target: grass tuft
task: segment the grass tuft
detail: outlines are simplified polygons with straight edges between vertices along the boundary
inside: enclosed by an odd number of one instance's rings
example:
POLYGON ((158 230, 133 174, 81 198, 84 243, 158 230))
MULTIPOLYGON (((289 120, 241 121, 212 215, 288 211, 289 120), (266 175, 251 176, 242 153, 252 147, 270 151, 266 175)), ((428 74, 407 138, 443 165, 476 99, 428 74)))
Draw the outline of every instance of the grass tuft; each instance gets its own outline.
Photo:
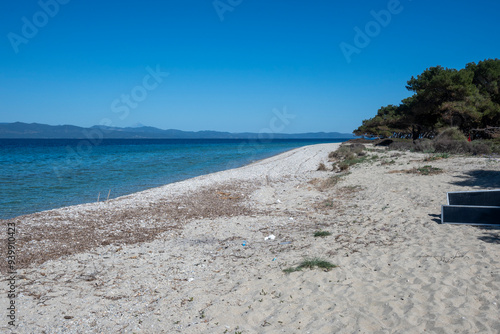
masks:
POLYGON ((418 173, 422 175, 430 175, 442 173, 442 169, 428 165, 426 165, 417 169, 416 168, 417 173, 418 173))
POLYGON ((318 167, 317 170, 318 171, 327 171, 326 165, 322 162, 321 162, 318 167))
POLYGON ((285 269, 282 271, 288 274, 293 272, 300 271, 300 269, 292 267, 290 267, 285 269))
POLYGON ((324 269, 328 271, 333 268, 335 268, 338 266, 333 264, 328 261, 318 258, 309 258, 311 259, 306 259, 303 261, 296 267, 295 268, 291 267, 288 268, 283 270, 285 273, 290 273, 298 271, 300 271, 305 268, 311 269, 318 268, 324 269))
POLYGON ((425 158, 424 161, 427 162, 438 160, 445 159, 449 158, 450 155, 447 153, 440 153, 442 154, 438 154, 430 156, 425 158))
POLYGON ((310 259, 306 259, 300 263, 297 269, 302 269, 304 268, 313 269, 316 267, 329 270, 330 269, 337 267, 337 266, 325 260, 323 260, 319 258, 312 258, 310 259))
POLYGON ((331 232, 327 231, 325 231, 319 230, 321 231, 317 231, 314 233, 314 237, 325 237, 331 235, 331 232))

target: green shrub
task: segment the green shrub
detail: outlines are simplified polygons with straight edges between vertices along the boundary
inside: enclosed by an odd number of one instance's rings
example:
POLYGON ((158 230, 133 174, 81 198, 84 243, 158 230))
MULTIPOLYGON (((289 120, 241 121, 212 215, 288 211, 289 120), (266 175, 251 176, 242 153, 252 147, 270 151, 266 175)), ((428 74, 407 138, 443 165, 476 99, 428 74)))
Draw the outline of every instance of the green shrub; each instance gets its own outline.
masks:
POLYGON ((345 171, 349 169, 349 167, 355 164, 363 162, 367 159, 366 152, 364 152, 365 148, 364 144, 355 143, 348 145, 342 145, 335 151, 330 153, 329 156, 330 159, 336 159, 339 161, 333 164, 334 169, 338 168, 341 171, 345 171))
POLYGON ((364 151, 365 147, 363 144, 358 143, 354 143, 349 146, 349 150, 353 153, 359 155, 364 151))
POLYGON ((496 138, 498 139, 495 139, 487 141, 488 145, 489 144, 491 152, 492 153, 500 154, 500 138, 496 138))
POLYGON ((388 147, 393 143, 396 141, 392 139, 378 139, 380 140, 375 140, 373 144, 376 146, 388 147))
POLYGON ((490 154, 491 152, 491 146, 482 141, 474 141, 470 143, 471 151, 472 154, 477 155, 490 154))
POLYGON ((327 231, 319 230, 321 231, 317 231, 314 233, 314 237, 325 237, 331 235, 331 232, 327 231))
POLYGON ((361 154, 365 148, 366 147, 362 144, 357 143, 353 144, 347 145, 342 145, 335 151, 330 153, 329 156, 330 159, 341 159, 339 160, 353 159, 357 156, 361 154))
POLYGON ((447 153, 462 154, 469 153, 471 149, 471 145, 467 141, 457 140, 453 140, 441 138, 436 138, 434 141, 435 152, 443 153, 447 153))
POLYGON ((338 167, 340 171, 345 171, 349 169, 350 165, 346 162, 341 162, 337 164, 338 167))
POLYGON ((438 174, 442 172, 442 171, 440 168, 434 167, 430 165, 425 165, 425 166, 418 168, 415 172, 420 174, 423 175, 429 175, 438 174))
POLYGON ((464 135, 462 131, 455 127, 451 127, 441 130, 440 133, 436 136, 435 140, 444 140, 461 141, 465 141, 466 143, 467 139, 465 135, 464 135))
POLYGON ((434 153, 435 151, 435 149, 433 141, 429 139, 423 138, 425 139, 421 139, 417 140, 414 147, 415 151, 419 152, 430 153, 434 153))
POLYGON ((395 141, 388 145, 388 148, 391 150, 405 151, 409 151, 414 150, 415 147, 411 140, 407 140, 403 141, 395 141))

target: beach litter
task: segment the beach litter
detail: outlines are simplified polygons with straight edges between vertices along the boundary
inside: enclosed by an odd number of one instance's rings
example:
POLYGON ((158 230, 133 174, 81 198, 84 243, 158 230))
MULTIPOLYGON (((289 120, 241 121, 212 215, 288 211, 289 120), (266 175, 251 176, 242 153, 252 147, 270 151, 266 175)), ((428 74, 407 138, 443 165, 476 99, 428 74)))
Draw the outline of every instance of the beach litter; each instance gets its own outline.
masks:
POLYGON ((264 238, 265 241, 270 240, 274 240, 276 237, 272 234, 264 238))

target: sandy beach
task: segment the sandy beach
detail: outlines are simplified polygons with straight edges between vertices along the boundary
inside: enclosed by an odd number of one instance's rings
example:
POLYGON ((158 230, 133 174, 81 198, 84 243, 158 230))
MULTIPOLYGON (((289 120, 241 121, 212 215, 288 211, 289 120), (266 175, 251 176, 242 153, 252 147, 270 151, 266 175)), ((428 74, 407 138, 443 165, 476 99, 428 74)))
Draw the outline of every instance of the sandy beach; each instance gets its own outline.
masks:
MULTIPOLYGON (((299 148, 243 167, 203 176, 103 202, 86 204, 32 214, 5 221, 16 225, 17 258, 15 327, 8 325, 7 266, 2 264, 3 293, 0 299, 0 332, 25 333, 423 333, 500 333, 500 230, 461 225, 439 225, 441 205, 446 204, 446 192, 500 188, 500 158, 456 156, 432 160, 428 154, 389 151, 368 145, 369 161, 354 166, 342 174, 330 170, 333 162, 328 157, 340 144, 322 144, 299 148), (321 258, 338 266, 329 270, 315 268, 285 274, 284 269, 296 266, 306 258, 321 258), (440 168, 439 174, 423 175, 408 171, 427 165, 440 168), (332 233, 324 237, 314 237, 319 230, 332 233), (322 162, 328 171, 317 170, 322 162)), ((0 237, 5 245, 7 234, 3 233, 0 237)))

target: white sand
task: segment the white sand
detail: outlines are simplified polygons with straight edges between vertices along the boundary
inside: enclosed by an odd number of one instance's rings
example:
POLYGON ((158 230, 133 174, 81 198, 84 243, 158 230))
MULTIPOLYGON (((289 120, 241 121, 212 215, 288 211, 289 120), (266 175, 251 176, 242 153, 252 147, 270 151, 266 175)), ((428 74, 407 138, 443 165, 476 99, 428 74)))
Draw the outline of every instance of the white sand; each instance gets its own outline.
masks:
MULTIPOLYGON (((463 157, 424 162, 426 155, 410 153, 391 158, 394 152, 370 152, 379 156, 378 160, 356 166, 334 186, 326 187, 323 182, 336 173, 316 171, 320 161, 328 164, 328 153, 337 148, 337 144, 324 144, 301 148, 240 168, 204 176, 131 195, 105 203, 87 204, 24 217, 29 224, 43 224, 45 219, 57 215, 64 218, 51 223, 61 226, 96 212, 104 217, 112 212, 149 205, 157 201, 168 201, 201 188, 230 182, 244 185, 250 192, 245 207, 252 209, 252 214, 229 217, 193 218, 158 236, 155 241, 129 245, 113 244, 37 264, 18 271, 17 333, 326 333, 500 333, 500 234, 498 229, 486 230, 471 226, 441 225, 436 222, 447 191, 500 188, 500 162, 494 159, 463 157), (316 269, 284 274, 283 269, 296 265, 306 257, 320 257, 340 266, 329 271, 316 269), (436 175, 389 173, 394 170, 405 170, 429 164, 443 169, 444 173, 436 175), (333 234, 323 238, 313 238, 313 232, 322 229, 333 234), (263 240, 273 233, 275 240, 263 240)), ((1 296, 0 329, 8 331, 6 316, 7 299, 5 293, 1 296)), ((147 217, 131 217, 129 223, 148 223, 147 217)))

